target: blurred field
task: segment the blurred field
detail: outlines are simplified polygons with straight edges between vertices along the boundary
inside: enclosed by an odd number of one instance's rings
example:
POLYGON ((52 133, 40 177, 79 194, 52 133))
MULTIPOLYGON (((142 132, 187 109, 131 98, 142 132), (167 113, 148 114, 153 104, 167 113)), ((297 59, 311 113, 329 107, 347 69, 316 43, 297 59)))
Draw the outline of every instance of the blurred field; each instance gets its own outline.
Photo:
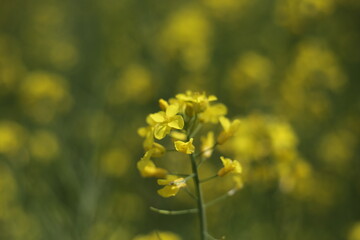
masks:
MULTIPOLYGON (((207 92, 215 95, 229 108, 230 118, 239 117, 242 123, 239 135, 222 151, 240 160, 246 168, 244 188, 232 198, 209 208, 209 227, 214 236, 224 236, 230 240, 360 240, 360 93, 360 30, 360 0, 200 0, 196 1, 120 0, 61 1, 57 0, 0 0, 0 240, 7 240, 81 240, 125 240, 157 230, 174 232, 183 239, 196 239, 196 217, 191 215, 179 216, 163 216, 149 211, 150 206, 168 209, 182 209, 194 206, 182 193, 171 199, 164 199, 156 194, 156 181, 141 178, 135 164, 143 154, 142 141, 136 130, 145 124, 145 116, 158 110, 157 101, 188 89, 207 92)), ((226 181, 204 186, 207 200, 225 191, 226 181)))

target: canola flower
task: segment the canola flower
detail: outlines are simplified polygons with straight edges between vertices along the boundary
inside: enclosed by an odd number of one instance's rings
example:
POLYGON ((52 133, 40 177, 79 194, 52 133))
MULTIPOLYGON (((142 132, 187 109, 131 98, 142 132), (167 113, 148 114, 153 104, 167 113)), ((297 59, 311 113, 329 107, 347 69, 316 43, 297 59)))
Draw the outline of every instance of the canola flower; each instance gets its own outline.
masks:
POLYGON ((196 203, 195 208, 184 210, 164 210, 151 207, 152 210, 162 214, 174 215, 192 213, 197 213, 200 224, 200 232, 201 240, 210 239, 215 239, 210 234, 207 228, 206 208, 211 205, 217 202, 235 194, 243 186, 242 175, 242 167, 239 161, 221 156, 220 159, 223 165, 213 176, 200 176, 199 171, 200 167, 207 162, 219 160, 216 158, 212 159, 212 155, 218 145, 224 144, 230 139, 235 136, 240 124, 239 120, 231 120, 225 117, 227 110, 226 106, 220 103, 214 103, 218 100, 216 96, 198 92, 186 91, 185 93, 181 93, 168 100, 160 99, 159 102, 160 111, 148 115, 146 121, 148 125, 139 129, 138 134, 144 138, 143 146, 145 151, 145 155, 140 160, 137 164, 138 169, 142 177, 153 177, 157 178, 157 184, 163 187, 156 192, 161 196, 165 198, 175 197, 182 190, 195 200, 196 203), (226 177, 230 175, 233 182, 233 188, 224 194, 206 203, 204 200, 201 184, 219 177, 226 177), (156 158, 165 157, 172 152, 177 152, 185 157, 188 157, 192 172, 187 174, 176 174, 165 168, 158 167, 156 163, 156 158), (222 127, 222 131, 218 132, 207 130, 210 128, 216 130, 219 123, 222 127), (194 184, 194 190, 188 188, 187 182, 192 180, 194 184), (161 140, 161 143, 156 141, 161 140))
POLYGON ((242 169, 240 163, 236 160, 232 160, 228 158, 224 158, 222 155, 220 158, 224 166, 224 167, 219 170, 217 174, 221 177, 226 175, 229 173, 241 173, 242 171, 242 169))

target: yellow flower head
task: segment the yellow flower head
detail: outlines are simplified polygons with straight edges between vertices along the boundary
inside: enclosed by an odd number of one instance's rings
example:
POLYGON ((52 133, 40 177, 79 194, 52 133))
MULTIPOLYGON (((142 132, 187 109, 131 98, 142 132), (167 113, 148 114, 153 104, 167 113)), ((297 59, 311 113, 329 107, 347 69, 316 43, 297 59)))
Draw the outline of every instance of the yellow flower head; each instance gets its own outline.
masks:
POLYGON ((175 144, 175 149, 179 152, 181 152, 187 154, 192 154, 195 150, 195 146, 193 144, 193 138, 192 138, 187 142, 179 141, 175 141, 174 146, 175 144))
POLYGON ((219 135, 217 141, 220 145, 227 141, 230 138, 235 134, 238 129, 240 124, 240 120, 237 119, 231 122, 230 121, 228 118, 224 117, 220 117, 219 120, 223 128, 223 130, 219 135))
POLYGON ((217 175, 221 177, 229 173, 238 173, 238 174, 242 172, 242 168, 240 164, 237 160, 232 160, 228 158, 224 158, 222 155, 220 158, 224 166, 224 167, 219 170, 217 174, 217 175))
POLYGON ((163 139, 166 135, 170 133, 171 129, 175 128, 176 129, 182 129, 184 126, 184 121, 182 117, 182 116, 176 114, 179 112, 179 106, 177 105, 169 105, 166 109, 166 111, 161 111, 157 113, 151 114, 150 115, 151 120, 154 121, 154 134, 155 138, 160 139, 158 140, 163 139))
POLYGON ((199 117, 201 121, 206 123, 208 122, 213 123, 215 124, 219 122, 219 118, 222 117, 227 114, 227 109, 225 105, 223 104, 217 103, 219 104, 215 104, 208 107, 203 113, 199 114, 199 117))
POLYGON ((211 94, 208 98, 205 93, 194 92, 190 91, 186 91, 186 93, 184 94, 177 94, 176 97, 178 100, 186 103, 186 108, 185 112, 189 115, 191 115, 194 113, 199 113, 204 111, 208 108, 209 104, 209 102, 216 101, 217 97, 211 94))
POLYGON ((166 186, 157 191, 160 196, 167 198, 176 195, 180 189, 181 188, 186 186, 186 183, 184 178, 179 177, 175 175, 168 175, 167 174, 166 179, 158 179, 157 182, 160 185, 166 186))
POLYGON ((152 177, 161 178, 167 175, 167 170, 161 168, 157 168, 154 163, 154 162, 150 160, 151 155, 152 157, 153 151, 154 150, 149 150, 151 151, 147 151, 144 156, 139 162, 138 160, 137 166, 138 170, 139 170, 142 177, 152 177))
POLYGON ((202 141, 201 150, 203 152, 202 156, 206 158, 208 158, 212 155, 214 143, 214 134, 211 130, 206 136, 201 137, 201 143, 202 141))

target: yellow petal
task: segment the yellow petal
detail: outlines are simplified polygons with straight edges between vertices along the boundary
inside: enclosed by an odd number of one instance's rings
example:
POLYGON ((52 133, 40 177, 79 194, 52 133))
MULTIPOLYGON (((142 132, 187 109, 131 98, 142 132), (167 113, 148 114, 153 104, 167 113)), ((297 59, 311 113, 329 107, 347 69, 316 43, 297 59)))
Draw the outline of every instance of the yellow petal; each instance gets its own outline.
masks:
POLYGON ((167 109, 169 105, 167 101, 163 99, 160 99, 159 101, 159 105, 162 110, 165 111, 167 110, 165 109, 167 109))
POLYGON ((211 95, 208 97, 208 101, 216 101, 217 99, 217 97, 213 95, 211 95))
POLYGON ((159 185, 167 185, 174 181, 178 179, 182 179, 175 175, 168 175, 167 174, 166 179, 158 179, 157 182, 159 185))
POLYGON ((161 123, 165 121, 165 112, 161 111, 160 112, 152 114, 150 114, 150 118, 157 123, 161 123))
POLYGON ((203 153, 202 155, 207 158, 209 158, 212 154, 213 150, 212 148, 214 145, 214 134, 211 130, 206 136, 202 136, 201 139, 202 144, 201 146, 201 150, 203 153))
POLYGON ((152 156, 155 157, 159 157, 163 156, 166 151, 165 147, 158 143, 153 142, 151 150, 152 149, 153 149, 153 153, 152 156))
POLYGON ((176 115, 178 113, 179 109, 178 105, 171 105, 167 107, 166 112, 166 116, 168 117, 172 117, 176 115))
POLYGON ((180 141, 175 141, 174 146, 175 144, 175 149, 179 152, 181 152, 187 154, 192 154, 195 150, 195 148, 193 144, 192 145, 193 139, 192 137, 190 140, 191 141, 186 142, 180 141))
POLYGON ((170 128, 167 125, 163 124, 158 124, 160 125, 156 125, 154 129, 154 134, 155 138, 159 140, 163 139, 166 135, 167 134, 170 132, 170 128))
POLYGON ((162 196, 167 198, 168 197, 174 196, 178 193, 179 189, 186 186, 186 184, 184 178, 179 178, 178 176, 174 175, 168 175, 167 174, 166 179, 158 179, 157 181, 159 185, 164 185, 165 187, 159 190, 158 189, 158 194, 162 196))
POLYGON ((187 136, 185 133, 180 132, 176 131, 172 131, 170 134, 171 137, 175 140, 186 140, 187 136))
POLYGON ((224 166, 224 167, 219 170, 217 175, 221 177, 229 173, 241 173, 242 171, 242 169, 240 163, 236 160, 232 160, 228 158, 225 158, 221 156, 220 158, 224 166))
POLYGON ((146 136, 148 131, 147 128, 148 127, 142 127, 138 129, 137 132, 139 136, 144 137, 146 136))
POLYGON ((178 188, 174 186, 168 185, 164 187, 165 188, 160 189, 157 191, 159 195, 165 198, 171 197, 176 195, 179 191, 179 188, 178 188))
POLYGON ((224 130, 227 131, 230 127, 231 123, 230 125, 230 120, 227 118, 222 116, 222 117, 219 118, 219 120, 224 130))
POLYGON ((156 123, 151 117, 152 114, 149 114, 146 119, 146 123, 150 126, 154 126, 156 123))
POLYGON ((164 177, 167 173, 167 172, 165 169, 159 168, 156 167, 153 161, 146 159, 142 158, 137 164, 137 167, 142 177, 155 177, 160 178, 164 177))
POLYGON ((177 115, 175 116, 174 117, 171 122, 168 123, 168 126, 176 129, 182 129, 184 126, 184 121, 182 117, 183 116, 177 115))

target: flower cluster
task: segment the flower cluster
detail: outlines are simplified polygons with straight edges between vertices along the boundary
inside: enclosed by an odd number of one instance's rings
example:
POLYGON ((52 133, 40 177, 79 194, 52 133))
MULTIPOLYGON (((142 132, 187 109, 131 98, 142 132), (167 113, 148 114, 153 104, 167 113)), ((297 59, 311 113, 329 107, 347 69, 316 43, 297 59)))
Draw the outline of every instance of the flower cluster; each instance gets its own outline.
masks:
MULTIPOLYGON (((187 186, 186 182, 192 178, 196 178, 201 182, 200 178, 196 172, 183 176, 178 176, 163 168, 157 167, 153 159, 162 157, 168 152, 176 151, 188 155, 193 160, 196 167, 197 168, 206 161, 211 158, 213 152, 216 147, 223 144, 229 139, 235 135, 240 123, 239 120, 230 121, 225 115, 227 114, 227 109, 225 105, 220 103, 215 103, 217 97, 203 93, 189 91, 177 95, 169 100, 160 99, 159 102, 160 111, 148 115, 146 121, 148 125, 138 130, 139 135, 144 138, 143 146, 146 153, 136 165, 142 177, 152 177, 159 178, 157 183, 164 187, 157 192, 163 197, 169 197, 174 196, 178 193, 180 189, 187 186), (219 123, 223 129, 219 132, 209 131, 209 127, 214 127, 219 123), (167 142, 163 140, 168 137, 171 141, 167 142)), ((220 156, 223 166, 214 176, 205 179, 212 179, 216 177, 222 177, 229 174, 233 174, 235 190, 242 186, 241 181, 241 175, 242 167, 238 161, 220 156)))

